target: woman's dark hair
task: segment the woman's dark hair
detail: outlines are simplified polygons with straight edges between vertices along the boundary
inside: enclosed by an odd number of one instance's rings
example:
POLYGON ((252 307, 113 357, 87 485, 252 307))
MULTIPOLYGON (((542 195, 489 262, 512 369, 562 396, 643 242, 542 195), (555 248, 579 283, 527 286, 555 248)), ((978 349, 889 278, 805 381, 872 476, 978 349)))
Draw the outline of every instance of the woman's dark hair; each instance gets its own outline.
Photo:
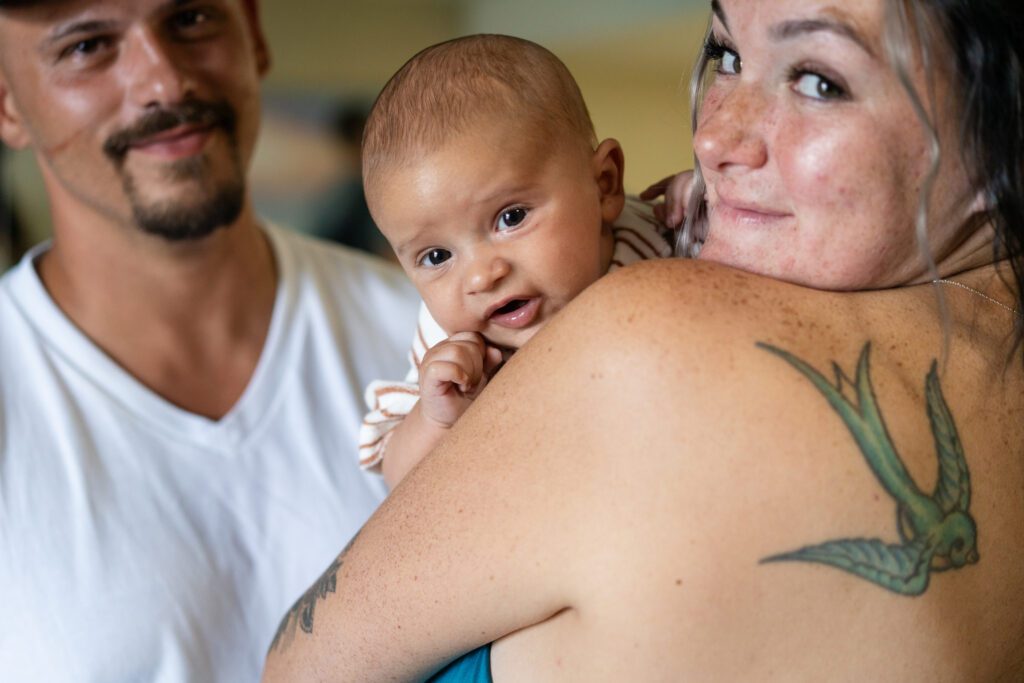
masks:
MULTIPOLYGON (((994 259, 1007 259, 1012 269, 1017 310, 1021 311, 1024 298, 1024 15, 1019 0, 909 0, 919 4, 942 30, 947 47, 954 57, 961 102, 963 152, 975 185, 983 194, 988 208, 984 218, 991 222, 996 234, 994 259)), ((1018 314, 1015 318, 1015 341, 1018 346, 1024 341, 1024 318, 1018 314)))

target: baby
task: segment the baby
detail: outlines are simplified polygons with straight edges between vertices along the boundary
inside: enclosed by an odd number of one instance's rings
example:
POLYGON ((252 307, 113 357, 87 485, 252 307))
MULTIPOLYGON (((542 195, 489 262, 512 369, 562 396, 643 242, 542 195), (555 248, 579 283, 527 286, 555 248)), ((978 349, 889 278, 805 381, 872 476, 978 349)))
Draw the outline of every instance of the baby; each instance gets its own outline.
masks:
POLYGON ((413 364, 405 382, 374 381, 365 394, 370 409, 360 434, 360 461, 363 468, 381 468, 388 485, 393 486, 440 441, 481 390, 506 356, 521 346, 586 287, 611 270, 641 260, 668 256, 672 251, 648 205, 626 199, 623 189, 623 151, 612 138, 599 143, 579 88, 565 66, 549 51, 529 41, 498 35, 477 35, 454 40, 424 50, 405 64, 383 89, 367 120, 363 146, 363 174, 369 210, 425 302, 411 354, 413 364))

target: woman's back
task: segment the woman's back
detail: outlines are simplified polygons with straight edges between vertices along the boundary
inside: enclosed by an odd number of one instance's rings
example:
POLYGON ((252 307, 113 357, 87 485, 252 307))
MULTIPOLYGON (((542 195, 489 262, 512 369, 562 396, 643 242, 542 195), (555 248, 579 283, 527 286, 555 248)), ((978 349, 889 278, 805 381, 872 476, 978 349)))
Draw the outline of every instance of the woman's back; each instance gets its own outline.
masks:
MULTIPOLYGON (((547 397, 541 406, 507 404, 505 419, 530 430, 500 430, 473 421, 468 443, 500 443, 507 466, 485 498, 530 500, 511 514, 517 572, 537 561, 565 587, 571 607, 555 618, 498 642, 493 651, 495 680, 550 680, 1012 680, 1024 674, 1024 562, 1020 561, 1020 532, 1024 527, 1024 447, 1022 374, 1019 356, 1008 357, 1011 313, 965 290, 943 291, 952 311, 949 358, 929 392, 926 379, 943 346, 933 287, 856 295, 818 293, 694 264, 656 264, 603 284, 604 329, 584 329, 578 322, 595 318, 583 309, 544 337, 555 349, 574 348, 573 358, 553 356, 533 346, 524 362, 551 363, 550 386, 517 385, 512 366, 483 398, 501 403, 505 386, 547 397), (939 534, 938 524, 913 526, 909 509, 927 507, 963 513, 975 523, 977 560, 956 568, 924 537, 939 534), (839 381, 831 362, 843 372, 842 392, 857 414, 870 416, 865 399, 874 394, 883 427, 840 414, 799 366, 804 361, 834 387, 839 381), (967 475, 953 482, 955 442, 941 416, 939 388, 960 438, 967 475), (560 396, 558 387, 589 367, 591 389, 584 397, 560 396), (535 437, 560 431, 579 436, 576 420, 588 424, 585 449, 535 437), (644 409, 622 410, 621 395, 643 396, 644 409), (857 397, 858 361, 872 389, 857 397), (573 492, 540 506, 543 490, 573 492), (859 447, 851 430, 874 431, 859 447), (537 548, 521 533, 536 527, 537 548), (948 478, 936 494, 940 469, 948 478)), ((455 444, 449 477, 460 478, 456 463, 471 458, 455 444)), ((502 535, 499 513, 492 532, 502 535)), ((483 474, 466 471, 466 482, 483 474)))
POLYGON ((316 612, 317 631, 269 662, 269 674, 332 671, 347 680, 418 679, 459 654, 493 641, 492 662, 496 681, 875 680, 1024 680, 1024 419, 1024 395, 1019 302, 1024 273, 1024 76, 1020 12, 1009 2, 866 0, 714 0, 709 34, 694 79, 696 177, 685 243, 701 260, 645 264, 616 272, 591 287, 517 353, 455 426, 448 439, 399 486, 337 565, 337 592, 316 612))

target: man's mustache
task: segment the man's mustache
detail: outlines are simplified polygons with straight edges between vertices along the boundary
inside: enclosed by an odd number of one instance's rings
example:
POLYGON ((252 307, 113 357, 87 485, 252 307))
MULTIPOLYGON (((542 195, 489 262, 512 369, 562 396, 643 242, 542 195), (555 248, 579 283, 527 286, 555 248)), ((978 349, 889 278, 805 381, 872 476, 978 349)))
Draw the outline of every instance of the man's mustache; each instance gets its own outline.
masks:
POLYGON ((147 113, 132 125, 113 134, 107 139, 103 146, 104 152, 118 163, 122 161, 131 147, 163 132, 182 126, 221 127, 233 138, 236 125, 236 115, 234 109, 224 101, 210 102, 191 100, 172 107, 158 109, 147 113))

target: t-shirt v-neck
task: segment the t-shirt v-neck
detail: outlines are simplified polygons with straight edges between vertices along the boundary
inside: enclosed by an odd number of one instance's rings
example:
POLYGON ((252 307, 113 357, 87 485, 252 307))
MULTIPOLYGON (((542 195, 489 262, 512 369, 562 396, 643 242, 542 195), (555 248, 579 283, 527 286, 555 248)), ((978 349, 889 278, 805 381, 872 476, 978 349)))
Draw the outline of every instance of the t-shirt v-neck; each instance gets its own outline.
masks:
MULTIPOLYGON (((188 441, 194 445, 231 454, 246 442, 260 437, 260 425, 269 423, 267 419, 280 395, 275 389, 281 382, 297 351, 296 334, 289 334, 295 327, 297 289, 293 256, 285 240, 280 239, 273 230, 266 230, 277 265, 278 281, 270 324, 257 365, 242 394, 231 409, 219 421, 195 414, 175 405, 144 385, 93 343, 56 304, 46 290, 35 268, 21 268, 13 273, 9 285, 22 314, 41 332, 40 336, 75 369, 106 393, 125 410, 171 439, 188 441)), ((29 253, 31 264, 50 248, 50 243, 43 243, 29 253)))

